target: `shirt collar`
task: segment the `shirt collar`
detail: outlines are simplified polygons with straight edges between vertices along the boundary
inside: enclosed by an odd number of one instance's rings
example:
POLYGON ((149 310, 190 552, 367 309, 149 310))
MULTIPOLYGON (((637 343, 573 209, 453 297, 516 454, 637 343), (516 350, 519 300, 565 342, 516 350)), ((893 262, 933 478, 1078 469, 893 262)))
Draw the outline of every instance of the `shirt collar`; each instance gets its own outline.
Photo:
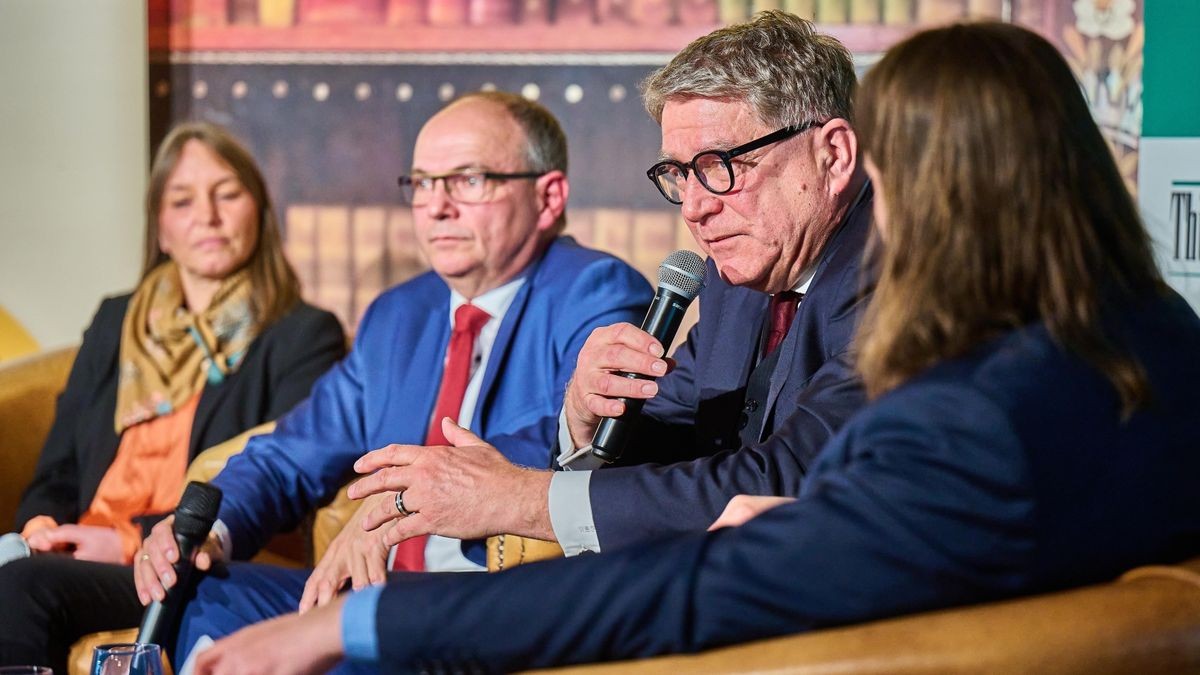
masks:
MULTIPOLYGON (((486 292, 472 299, 471 303, 488 313, 494 320, 503 317, 514 300, 518 292, 526 280, 526 275, 522 274, 501 286, 486 292)), ((467 302, 466 297, 451 288, 451 294, 449 310, 452 325, 455 312, 459 307, 467 302)))

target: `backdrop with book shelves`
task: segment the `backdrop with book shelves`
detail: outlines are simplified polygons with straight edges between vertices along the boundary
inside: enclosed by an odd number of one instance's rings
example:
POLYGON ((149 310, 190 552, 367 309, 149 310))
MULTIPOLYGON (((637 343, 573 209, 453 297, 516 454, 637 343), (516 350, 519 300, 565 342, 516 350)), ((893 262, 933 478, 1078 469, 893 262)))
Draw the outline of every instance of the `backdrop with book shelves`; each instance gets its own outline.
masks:
POLYGON ((173 122, 206 118, 226 125, 247 141, 262 164, 284 220, 286 251, 301 274, 307 299, 336 313, 351 330, 375 294, 425 268, 413 244, 408 212, 398 204, 395 178, 409 167, 412 143, 422 122, 456 94, 494 87, 538 99, 560 117, 570 140, 572 194, 568 234, 624 257, 653 279, 658 262, 674 248, 694 246, 678 216, 646 180, 643 170, 657 159, 658 129, 640 107, 638 81, 693 38, 762 9, 781 8, 812 18, 851 48, 862 72, 893 42, 924 26, 975 17, 1015 21, 1039 30, 1057 43, 1072 62, 1128 177, 1135 176, 1140 117, 1142 29, 1140 0, 646 0, 149 0, 151 139, 156 144, 173 122))

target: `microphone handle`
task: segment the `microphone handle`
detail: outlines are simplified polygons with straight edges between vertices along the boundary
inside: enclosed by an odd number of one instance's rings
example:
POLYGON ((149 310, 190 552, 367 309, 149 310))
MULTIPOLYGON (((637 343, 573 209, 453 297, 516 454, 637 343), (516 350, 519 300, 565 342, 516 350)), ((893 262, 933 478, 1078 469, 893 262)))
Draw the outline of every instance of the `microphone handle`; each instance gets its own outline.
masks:
MULTIPOLYGON (((635 421, 640 415, 646 399, 633 399, 621 397, 626 409, 621 416, 613 418, 604 418, 598 425, 592 441, 592 454, 607 463, 612 463, 620 457, 629 440, 635 421)), ((665 351, 670 348, 691 300, 660 286, 640 328, 660 341, 665 351)), ((620 373, 625 378, 647 380, 652 378, 640 374, 620 373)))
POLYGON ((163 601, 154 601, 146 608, 135 642, 162 645, 161 640, 178 619, 191 578, 194 567, 192 556, 197 547, 196 542, 176 532, 175 537, 180 554, 178 561, 173 566, 176 579, 175 585, 167 591, 163 601))

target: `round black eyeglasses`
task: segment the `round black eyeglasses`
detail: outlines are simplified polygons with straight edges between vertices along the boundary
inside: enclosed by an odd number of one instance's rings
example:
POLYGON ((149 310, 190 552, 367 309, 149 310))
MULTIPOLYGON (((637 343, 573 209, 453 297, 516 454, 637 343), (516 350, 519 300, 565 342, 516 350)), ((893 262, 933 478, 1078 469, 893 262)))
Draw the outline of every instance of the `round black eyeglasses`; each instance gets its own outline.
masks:
POLYGON ((698 153, 689 163, 672 160, 659 161, 647 171, 647 175, 665 199, 679 206, 683 201, 683 191, 690 172, 694 172, 702 186, 712 194, 726 194, 734 188, 734 173, 731 160, 738 156, 784 140, 824 123, 816 121, 811 121, 800 124, 791 125, 728 150, 709 150, 698 153))

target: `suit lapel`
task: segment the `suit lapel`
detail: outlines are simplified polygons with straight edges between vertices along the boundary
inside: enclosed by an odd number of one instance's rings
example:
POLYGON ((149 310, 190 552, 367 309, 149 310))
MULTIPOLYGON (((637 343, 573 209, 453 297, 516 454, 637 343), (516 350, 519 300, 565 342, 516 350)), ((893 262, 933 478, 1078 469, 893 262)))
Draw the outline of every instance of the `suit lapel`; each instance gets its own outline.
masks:
MULTIPOLYGON (((820 315, 832 313, 841 298, 834 296, 841 289, 827 285, 840 281, 837 277, 849 265, 858 270, 857 261, 861 256, 865 234, 868 230, 871 207, 872 188, 869 183, 864 186, 858 199, 845 216, 841 225, 826 246, 806 295, 801 302, 788 334, 780 346, 779 360, 770 384, 766 405, 771 414, 763 417, 770 420, 780 393, 792 378, 799 378, 798 387, 814 374, 806 370, 796 374, 796 360, 802 349, 814 344, 813 339, 801 341, 801 334, 823 335, 818 322, 828 318, 820 315), (854 246, 849 262, 841 260, 847 255, 840 249, 844 246, 854 246), (823 286, 824 278, 832 265, 835 277, 823 286)), ((822 357, 801 359, 801 363, 821 364, 826 360, 822 357)))
MULTIPOLYGON (((716 388, 723 390, 735 390, 744 386, 754 366, 763 327, 764 316, 769 298, 763 293, 731 286, 728 291, 731 297, 722 304, 718 335, 714 350, 724 355, 722 359, 730 367, 711 369, 708 375, 714 376, 716 388)), ((710 274, 716 274, 715 270, 710 270, 710 274)))
POLYGON ((483 411, 490 410, 489 400, 494 396, 499 374, 504 367, 510 353, 515 334, 532 292, 532 288, 536 282, 536 274, 532 274, 518 291, 504 316, 489 355, 487 365, 475 405, 471 430, 480 435, 486 433, 486 420, 483 411))

